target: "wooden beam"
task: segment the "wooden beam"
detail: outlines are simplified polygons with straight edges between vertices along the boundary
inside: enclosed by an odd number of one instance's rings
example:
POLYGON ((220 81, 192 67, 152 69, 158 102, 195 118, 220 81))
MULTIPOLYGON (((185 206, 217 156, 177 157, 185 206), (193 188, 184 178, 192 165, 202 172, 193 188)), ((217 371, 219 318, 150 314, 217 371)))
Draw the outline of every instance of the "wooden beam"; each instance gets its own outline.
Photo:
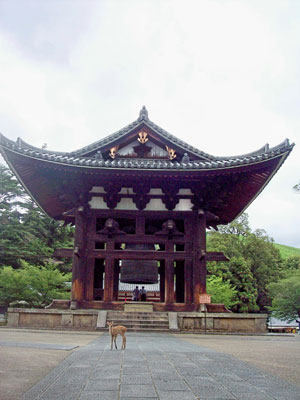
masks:
POLYGON ((116 250, 112 251, 98 250, 94 250, 94 258, 103 258, 110 257, 115 259, 126 260, 163 260, 169 258, 173 260, 178 260, 193 259, 193 253, 182 252, 178 252, 168 253, 164 251, 140 250, 116 250))
POLYGON ((53 256, 59 258, 72 258, 73 256, 73 249, 67 248, 57 248, 59 249, 55 249, 53 256))
POLYGON ((210 261, 223 261, 228 262, 229 260, 230 259, 226 257, 223 252, 206 252, 206 257, 205 257, 207 262, 210 261))
MULTIPOLYGON (((147 243, 154 244, 164 244, 169 242, 169 239, 166 237, 150 235, 115 235, 113 234, 112 236, 116 244, 117 243, 132 243, 137 244, 141 243, 143 244, 147 243)), ((175 237, 171 240, 176 244, 182 244, 190 242, 190 240, 186 238, 182 237, 178 237, 178 238, 175 237)), ((107 235, 101 234, 97 234, 94 236, 94 240, 100 242, 106 242, 108 237, 107 235)))

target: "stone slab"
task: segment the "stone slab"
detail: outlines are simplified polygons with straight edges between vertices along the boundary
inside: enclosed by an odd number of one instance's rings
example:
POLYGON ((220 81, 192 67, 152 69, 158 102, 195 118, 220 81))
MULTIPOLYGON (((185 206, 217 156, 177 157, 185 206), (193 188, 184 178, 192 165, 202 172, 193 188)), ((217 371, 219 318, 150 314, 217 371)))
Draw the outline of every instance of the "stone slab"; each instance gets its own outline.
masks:
POLYGON ((98 310, 98 314, 96 328, 97 329, 105 328, 106 326, 107 315, 107 311, 103 310, 99 311, 98 310))
POLYGON ((153 305, 152 303, 140 302, 134 302, 132 303, 125 303, 124 306, 124 311, 127 312, 153 312, 153 305))
POLYGON ((170 312, 168 313, 169 321, 169 329, 172 330, 176 331, 179 330, 178 323, 178 316, 176 312, 170 312))

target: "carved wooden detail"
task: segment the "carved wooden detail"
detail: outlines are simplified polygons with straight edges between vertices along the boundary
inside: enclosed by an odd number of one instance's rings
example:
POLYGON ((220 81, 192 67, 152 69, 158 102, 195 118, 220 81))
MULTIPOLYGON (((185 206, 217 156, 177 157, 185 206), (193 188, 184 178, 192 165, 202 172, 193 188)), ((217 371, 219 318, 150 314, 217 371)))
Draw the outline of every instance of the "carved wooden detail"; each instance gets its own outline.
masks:
POLYGON ((142 158, 146 157, 151 151, 153 149, 149 146, 144 145, 146 144, 140 144, 138 145, 133 147, 134 150, 138 157, 142 158))
POLYGON ((169 159, 172 160, 176 158, 177 157, 176 152, 175 150, 167 146, 166 147, 166 151, 167 149, 169 159))
POLYGON ((133 197, 133 201, 136 205, 139 210, 143 210, 146 207, 150 200, 150 198, 147 194, 149 193, 151 187, 149 186, 151 185, 143 184, 134 184, 133 186, 133 190, 135 193, 135 195, 133 197))
POLYGON ((109 209, 113 209, 116 208, 117 204, 119 203, 121 199, 121 195, 120 195, 116 193, 111 192, 104 195, 103 198, 109 209))
POLYGON ((183 236, 183 233, 179 232, 176 226, 176 222, 170 219, 163 223, 162 228, 161 230, 155 233, 155 235, 160 236, 166 236, 169 238, 167 239, 172 239, 174 235, 175 236, 183 236))
POLYGON ((127 233, 125 232, 120 230, 119 227, 119 223, 113 219, 112 218, 108 218, 105 223, 105 224, 104 228, 96 232, 98 234, 106 234, 110 238, 114 235, 123 235, 127 233))
POLYGON ((178 191, 178 187, 172 184, 167 187, 165 187, 162 189, 165 195, 162 197, 162 201, 165 205, 167 209, 171 211, 172 210, 175 208, 179 201, 179 197, 177 195, 178 191))

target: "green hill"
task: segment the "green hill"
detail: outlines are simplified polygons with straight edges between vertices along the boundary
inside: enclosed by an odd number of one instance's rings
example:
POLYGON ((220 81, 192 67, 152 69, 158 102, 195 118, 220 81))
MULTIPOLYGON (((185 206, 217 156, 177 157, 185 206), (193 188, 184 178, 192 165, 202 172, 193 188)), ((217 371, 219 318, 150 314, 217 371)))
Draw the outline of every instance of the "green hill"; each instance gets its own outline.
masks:
POLYGON ((274 242, 274 246, 279 250, 282 257, 283 258, 285 259, 292 256, 299 256, 300 258, 300 249, 298 248, 288 246, 275 243, 274 242))

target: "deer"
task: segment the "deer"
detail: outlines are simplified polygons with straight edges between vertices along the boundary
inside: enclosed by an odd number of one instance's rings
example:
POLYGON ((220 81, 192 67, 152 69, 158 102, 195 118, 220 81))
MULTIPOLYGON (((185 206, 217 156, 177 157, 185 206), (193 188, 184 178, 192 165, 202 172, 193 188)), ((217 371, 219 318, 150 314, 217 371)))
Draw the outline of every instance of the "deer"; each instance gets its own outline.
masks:
POLYGON ((126 338, 125 334, 127 330, 128 329, 124 326, 119 325, 117 326, 113 326, 114 322, 113 321, 111 322, 107 322, 107 324, 109 328, 109 333, 111 336, 111 351, 113 348, 113 341, 115 344, 115 348, 117 349, 116 339, 117 339, 118 334, 122 336, 122 346, 121 350, 125 350, 126 346, 126 338))

